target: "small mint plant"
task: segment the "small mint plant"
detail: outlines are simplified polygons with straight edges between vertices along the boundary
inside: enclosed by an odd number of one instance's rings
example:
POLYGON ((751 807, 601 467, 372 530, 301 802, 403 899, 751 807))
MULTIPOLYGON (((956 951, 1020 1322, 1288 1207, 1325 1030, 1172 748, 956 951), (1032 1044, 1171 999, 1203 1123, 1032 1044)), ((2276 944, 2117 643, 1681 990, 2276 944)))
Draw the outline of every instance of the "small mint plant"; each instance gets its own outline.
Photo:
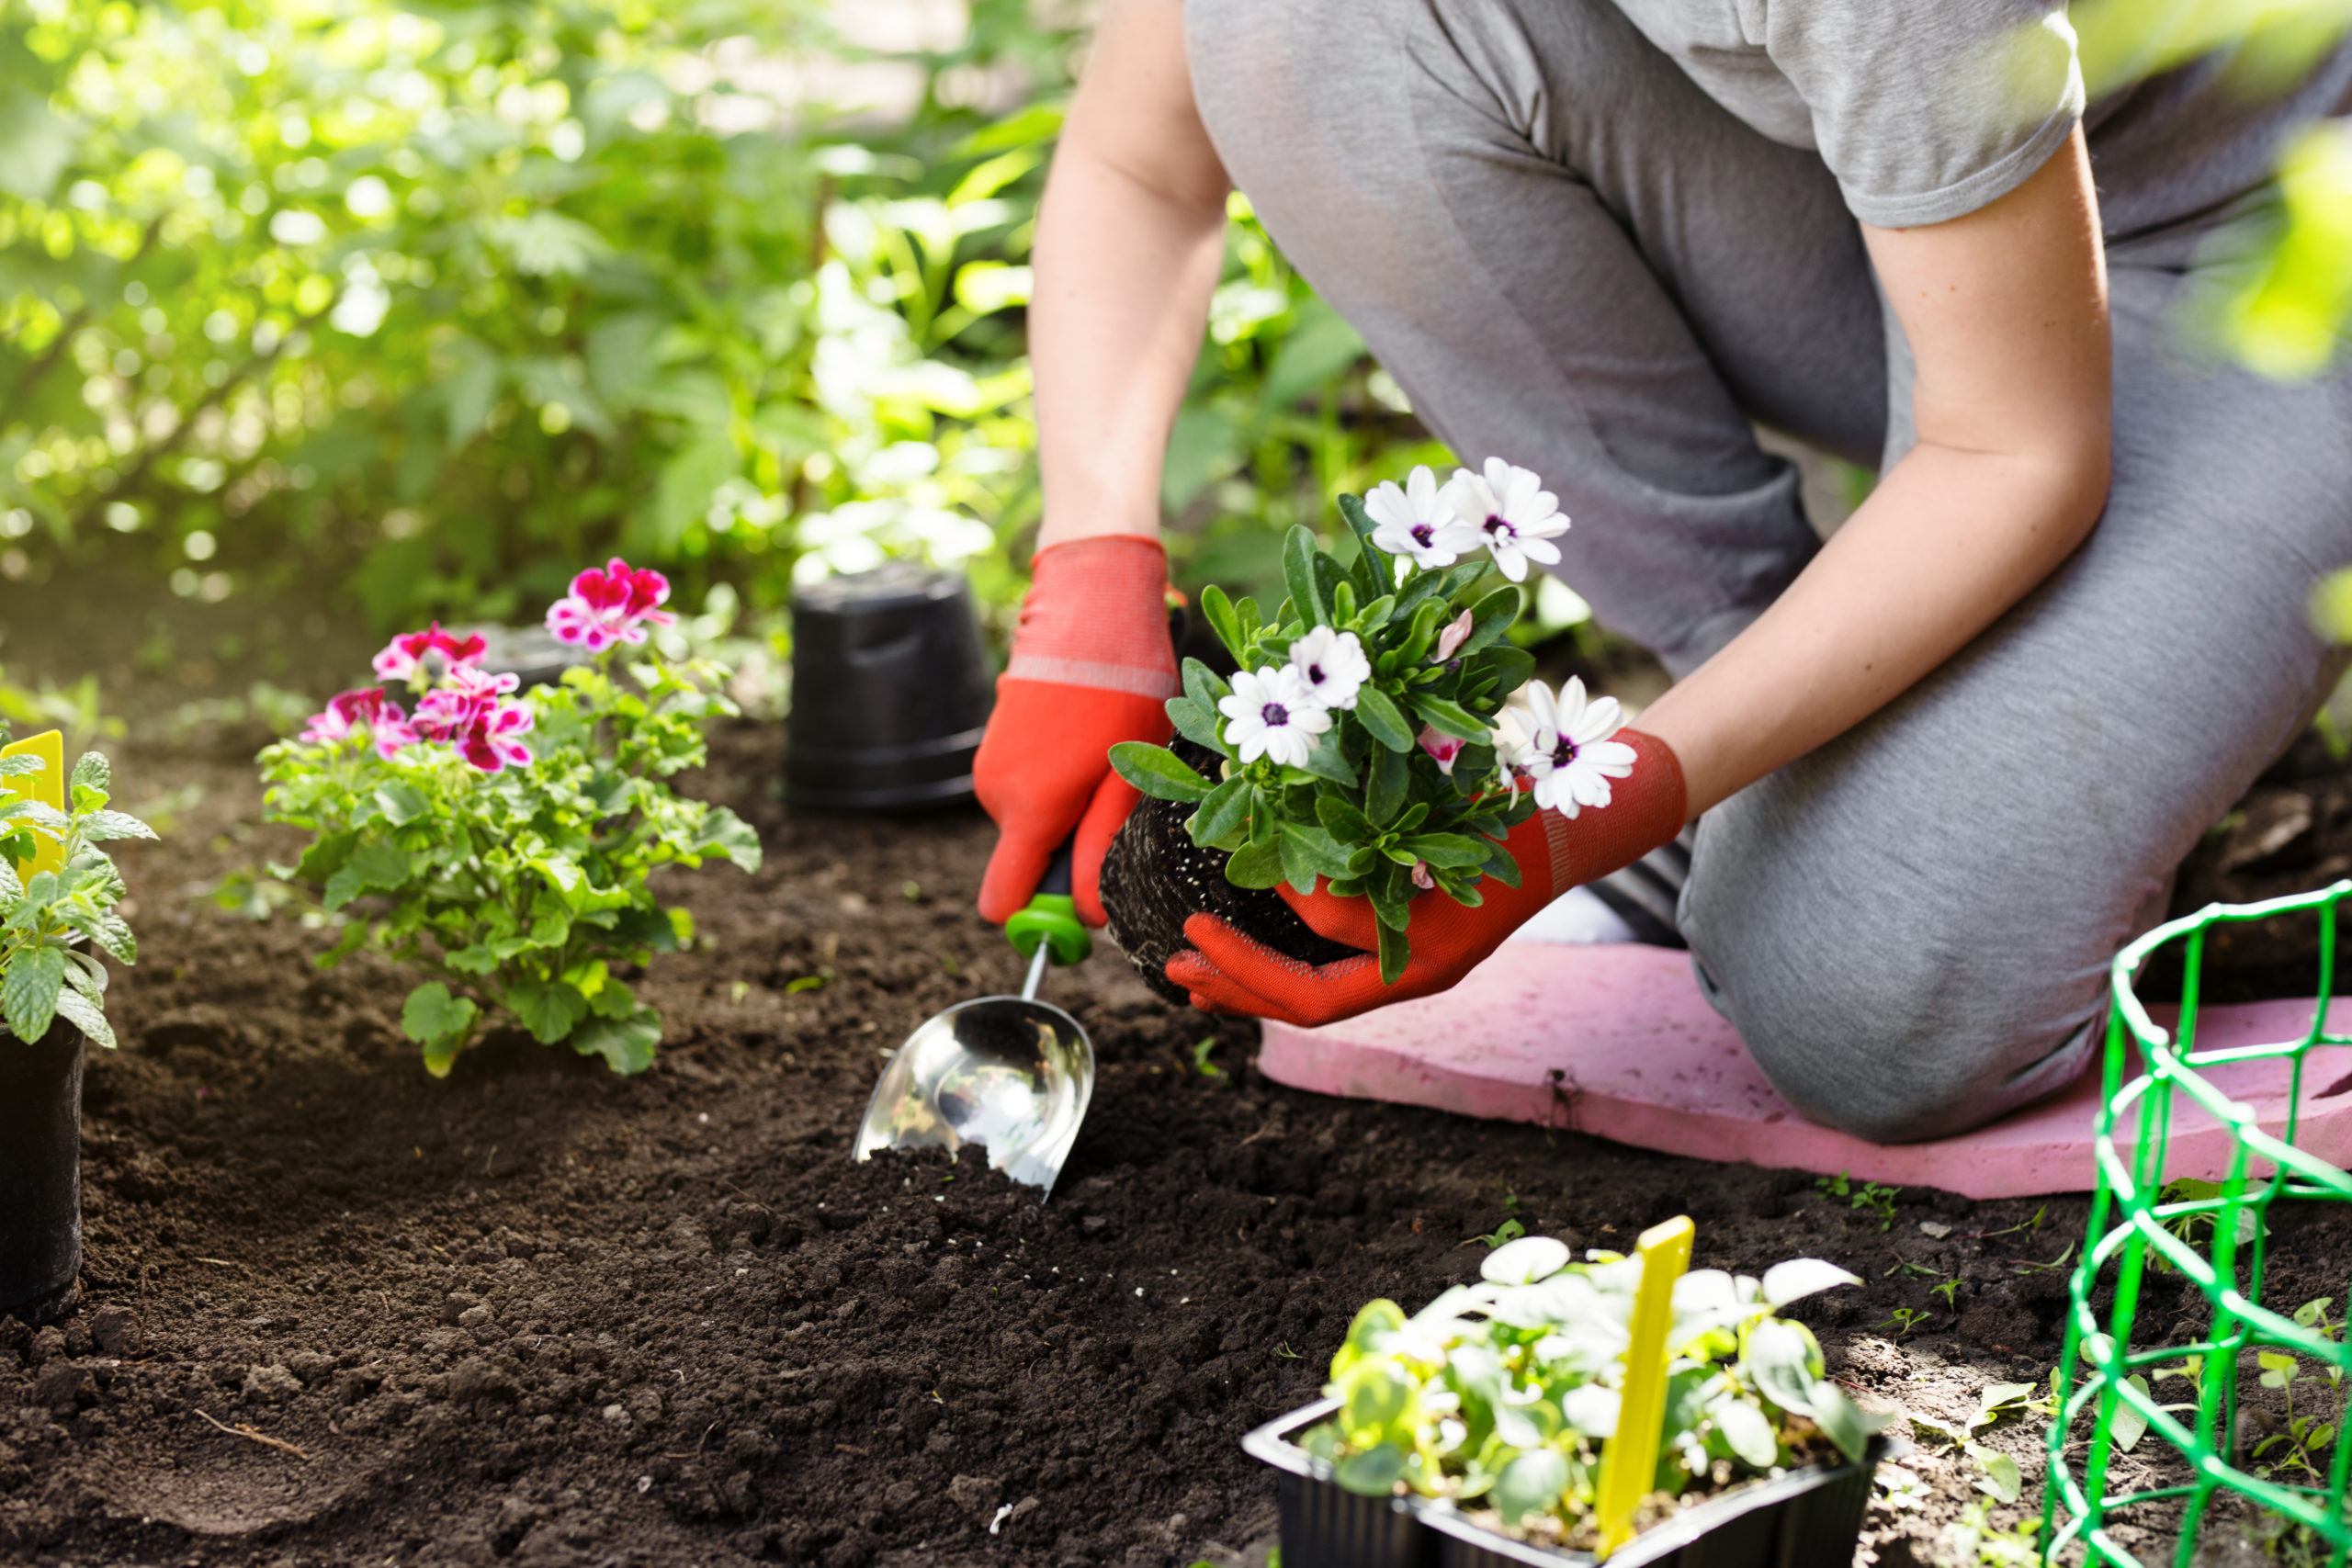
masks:
POLYGON ((1579 681, 1555 694, 1531 678, 1533 658, 1502 640, 1522 606, 1519 588, 1532 562, 1553 564, 1567 521, 1534 473, 1489 457, 1481 474, 1464 469, 1441 487, 1429 468, 1337 502, 1357 548, 1347 565, 1295 525, 1283 543, 1286 597, 1269 619, 1250 597, 1236 603, 1214 585, 1202 592, 1202 614, 1238 667, 1229 683, 1195 659, 1183 661, 1183 694, 1166 705, 1178 734, 1217 756, 1216 776, 1204 776, 1167 748, 1129 741, 1111 748, 1112 766, 1144 795, 1194 806, 1186 828, 1197 845, 1227 852, 1226 877, 1241 887, 1270 888, 1286 881, 1304 895, 1324 877, 1332 895, 1369 898, 1377 918, 1380 974, 1394 984, 1409 962, 1410 900, 1432 889, 1475 908, 1485 877, 1519 887, 1521 872, 1501 840, 1540 807, 1576 814, 1610 802, 1609 780, 1629 774, 1636 754, 1611 737, 1624 721, 1613 697, 1587 701, 1579 681))
POLYGON ((649 880, 658 868, 722 859, 752 873, 762 861, 756 834, 729 809, 675 795, 666 780, 705 761, 704 723, 737 710, 720 693, 726 670, 705 660, 671 661, 648 645, 648 628, 668 623, 666 579, 617 559, 580 574, 546 617, 550 632, 588 655, 556 683, 516 695, 517 677, 481 671, 482 640, 430 629, 396 637, 374 661, 379 677, 412 698, 407 708, 382 685, 342 693, 299 736, 260 753, 269 817, 314 835, 297 866, 272 873, 318 886, 327 910, 362 907, 322 966, 368 946, 428 976, 407 994, 401 1021, 432 1074, 442 1077, 492 1021, 510 1019, 544 1044, 568 1044, 627 1075, 653 1062, 662 1023, 617 973, 692 941, 690 912, 659 903, 649 880))
MULTIPOLYGON (((1597 1250, 1577 1264, 1564 1242, 1532 1235, 1498 1247, 1481 1261, 1481 1283, 1450 1288, 1410 1319, 1391 1301, 1373 1301, 1355 1316, 1324 1392, 1340 1401, 1333 1417, 1301 1435, 1300 1445, 1344 1488, 1377 1497, 1402 1492, 1447 1500, 1476 1516, 1491 1511, 1502 1529, 1551 1544, 1589 1547, 1601 1452, 1616 1427, 1640 1261, 1597 1250)), ((1861 1412, 1827 1376, 1819 1347, 1804 1325, 1777 1314, 1790 1303, 1826 1289, 1860 1283, 1851 1273, 1817 1258, 1778 1263, 1758 1279, 1695 1269, 1675 1282, 1668 1348, 1672 1358, 1656 1489, 1678 1495, 1836 1455, 1859 1464, 1887 1416, 1861 1412)))
MULTIPOLYGON (((111 1049, 117 1041, 104 1010, 108 972, 92 950, 130 965, 136 959, 136 942, 130 925, 117 911, 126 886, 109 857, 97 845, 110 840, 157 837, 143 821, 109 807, 110 765, 103 753, 82 754, 71 772, 64 811, 40 801, 0 795, 0 1024, 19 1041, 37 1043, 61 1017, 96 1044, 111 1049), (29 871, 37 852, 54 846, 60 863, 53 869, 29 871)), ((21 754, 0 758, 0 778, 25 777, 42 771, 40 759, 21 754)))

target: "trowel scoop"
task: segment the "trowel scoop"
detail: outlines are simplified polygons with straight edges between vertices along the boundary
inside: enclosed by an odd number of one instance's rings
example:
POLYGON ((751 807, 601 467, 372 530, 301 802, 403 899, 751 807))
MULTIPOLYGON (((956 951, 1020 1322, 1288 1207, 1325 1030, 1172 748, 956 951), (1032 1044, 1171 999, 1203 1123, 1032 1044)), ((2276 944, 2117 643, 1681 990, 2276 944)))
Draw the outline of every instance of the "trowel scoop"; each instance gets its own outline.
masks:
POLYGON ((981 998, 949 1009, 921 1024, 892 1055, 874 1090, 853 1152, 860 1163, 880 1149, 941 1145, 952 1154, 969 1143, 986 1147, 991 1167, 1050 1196, 1091 1100, 1096 1067, 1090 1038, 1073 1017, 1035 996, 1047 965, 1078 964, 1091 953, 1091 938, 1077 917, 1071 894, 1071 844, 1063 844, 1029 905, 1006 922, 1006 935, 1030 964, 1021 995, 981 998))

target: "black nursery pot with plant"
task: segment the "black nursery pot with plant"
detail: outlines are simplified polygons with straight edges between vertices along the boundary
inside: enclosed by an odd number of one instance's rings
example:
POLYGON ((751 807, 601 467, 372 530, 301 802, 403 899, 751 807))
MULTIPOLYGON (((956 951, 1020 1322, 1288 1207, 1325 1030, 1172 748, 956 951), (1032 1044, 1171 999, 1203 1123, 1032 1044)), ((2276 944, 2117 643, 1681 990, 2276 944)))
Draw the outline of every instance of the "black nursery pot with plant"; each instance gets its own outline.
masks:
POLYGON ((11 1315, 38 1327, 68 1314, 74 1304, 81 1250, 78 1130, 85 1039, 80 1031, 61 1019, 39 1041, 28 1045, 0 1031, 0 1315, 11 1315))
POLYGON ((885 811, 938 807, 971 797, 972 765, 993 700, 989 671, 967 581, 959 573, 897 560, 869 571, 828 578, 796 593, 793 604, 793 694, 784 772, 785 798, 795 805, 839 810, 885 811))
MULTIPOLYGON (((1225 874, 1228 853, 1196 844, 1184 827, 1193 809, 1190 805, 1148 796, 1140 801, 1111 845, 1101 871, 1099 886, 1111 936, 1150 988, 1171 1003, 1188 1004, 1189 993, 1164 976, 1165 964, 1188 943, 1183 922, 1194 913, 1211 913, 1264 946, 1310 964, 1320 965, 1360 955, 1360 951, 1320 936, 1306 924, 1275 890, 1238 887, 1225 874)), ((1171 747, 1180 759, 1206 776, 1215 777, 1219 758, 1206 748, 1179 739, 1171 747)))
MULTIPOLYGON (((1596 1563, 1595 1556, 1519 1540, 1478 1526, 1452 1506, 1415 1497, 1374 1497, 1345 1490, 1293 1438, 1332 1415, 1340 1401, 1327 1398, 1254 1430, 1243 1439, 1246 1452, 1278 1470, 1277 1496, 1283 1568, 1553 1568, 1596 1563)), ((1863 1464, 1815 1465, 1741 1486, 1683 1509, 1629 1540, 1607 1560, 1612 1568, 1838 1568, 1854 1561, 1876 1461, 1889 1448, 1880 1438, 1863 1464)))

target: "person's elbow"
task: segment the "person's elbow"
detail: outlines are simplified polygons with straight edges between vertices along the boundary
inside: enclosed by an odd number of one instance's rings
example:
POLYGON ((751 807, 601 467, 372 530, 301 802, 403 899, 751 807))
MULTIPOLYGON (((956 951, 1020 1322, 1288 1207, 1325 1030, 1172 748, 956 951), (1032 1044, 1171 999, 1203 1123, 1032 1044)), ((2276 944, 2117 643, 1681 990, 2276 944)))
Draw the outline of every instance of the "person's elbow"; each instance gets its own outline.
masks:
POLYGON ((2098 417, 2080 419, 2044 456, 2042 466, 2046 473, 2049 497, 2047 507, 2053 553, 2057 559, 2070 554, 2089 537, 2104 512, 2112 480, 2113 451, 2111 421, 2102 412, 2098 417))

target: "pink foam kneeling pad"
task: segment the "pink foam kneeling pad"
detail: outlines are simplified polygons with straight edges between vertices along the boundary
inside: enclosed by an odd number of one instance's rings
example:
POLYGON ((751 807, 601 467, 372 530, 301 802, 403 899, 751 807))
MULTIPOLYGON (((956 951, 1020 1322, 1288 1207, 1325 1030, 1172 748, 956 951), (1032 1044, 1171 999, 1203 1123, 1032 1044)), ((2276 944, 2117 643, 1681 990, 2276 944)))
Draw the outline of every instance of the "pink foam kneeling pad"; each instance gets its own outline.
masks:
MULTIPOLYGON (((1807 1122, 1777 1094, 1733 1031, 1699 993, 1687 953, 1637 944, 1576 946, 1525 942, 1507 943, 1453 990, 1315 1030, 1266 1022, 1259 1067, 1276 1082, 1318 1093, 1419 1104, 1471 1116, 1550 1124, 1675 1155, 1837 1174, 1894 1185, 1929 1185, 1980 1199, 2087 1190, 2094 1185, 2092 1134, 2101 1089, 2098 1058, 2071 1089, 1962 1137, 1884 1146, 1807 1122)), ((2315 1046, 2308 1057, 2299 1145, 2341 1168, 2352 1159, 2352 1047, 2315 1046)), ((2312 1002, 2280 1001, 2200 1009, 2199 1049, 2297 1039, 2310 1025, 2312 1002)), ((2289 1064, 2278 1058, 2213 1066, 2201 1075, 2234 1100, 2254 1106, 2266 1131, 2280 1132, 2288 1111, 2289 1064)), ((2228 1133, 2192 1107, 2177 1108, 2166 1177, 2220 1178, 2231 1155, 2228 1133)), ((2151 1010, 2158 1024, 2170 1027, 2173 1010, 2151 1010)))

